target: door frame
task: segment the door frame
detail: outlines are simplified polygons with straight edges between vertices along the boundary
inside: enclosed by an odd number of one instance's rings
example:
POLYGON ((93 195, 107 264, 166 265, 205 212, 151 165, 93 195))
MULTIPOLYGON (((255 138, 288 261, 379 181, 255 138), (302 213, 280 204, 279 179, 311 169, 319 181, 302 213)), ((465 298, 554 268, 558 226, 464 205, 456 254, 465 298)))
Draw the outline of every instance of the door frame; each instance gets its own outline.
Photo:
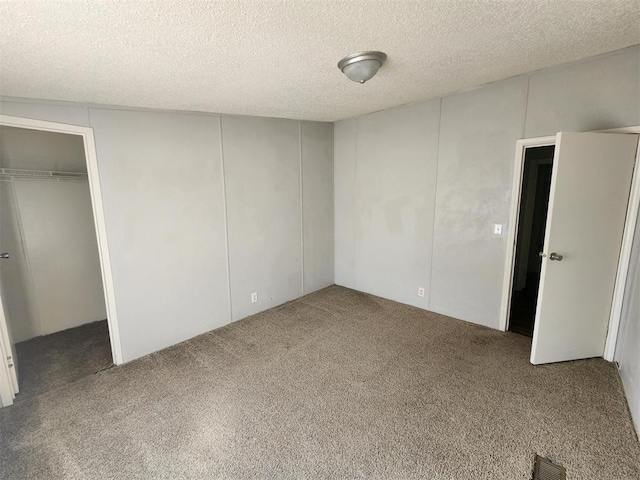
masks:
MULTIPOLYGON (((8 361, 0 361, 0 407, 11 405, 16 394, 14 381, 10 371, 8 361)), ((5 341, 8 340, 7 332, 0 324, 0 358, 4 360, 12 359, 12 351, 9 345, 5 345, 5 341)), ((4 313, 5 311, 2 298, 0 296, 0 321, 7 322, 4 313)))
MULTIPOLYGON (((604 348, 603 356, 605 360, 613 361, 621 316, 628 271, 630 264, 632 247, 640 205, 640 145, 636 152, 636 159, 634 167, 630 192, 617 271, 607 336, 604 348)), ((516 140, 516 146, 510 214, 507 232, 507 245, 499 330, 508 330, 514 267, 517 244, 517 234, 526 148, 556 145, 557 135, 516 140)), ((596 131, 592 133, 625 133, 640 134, 640 126, 625 127, 596 131)))
POLYGON ((113 363, 118 366, 123 363, 122 351, 113 278, 104 211, 100 181, 100 177, 93 128, 82 126, 4 115, 0 115, 0 125, 21 128, 67 134, 77 135, 83 138, 84 148, 95 228, 99 254, 104 293, 113 363))

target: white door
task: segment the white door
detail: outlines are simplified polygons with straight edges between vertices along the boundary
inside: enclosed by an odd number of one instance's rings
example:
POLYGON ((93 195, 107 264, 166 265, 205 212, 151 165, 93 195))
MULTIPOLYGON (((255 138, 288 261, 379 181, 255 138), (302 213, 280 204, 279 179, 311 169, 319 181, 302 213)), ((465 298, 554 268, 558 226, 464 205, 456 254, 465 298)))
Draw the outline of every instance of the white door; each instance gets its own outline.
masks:
POLYGON ((0 301, 0 371, 0 384, 0 390, 2 390, 2 404, 7 405, 9 399, 13 399, 18 392, 18 384, 16 358, 12 334, 11 333, 6 296, 3 283, 3 278, 7 278, 8 272, 7 267, 12 260, 9 253, 5 248, 9 247, 11 242, 9 240, 11 218, 8 215, 9 209, 7 203, 9 200, 6 187, 10 184, 0 181, 0 301), (9 385, 5 385, 8 381, 9 385))
POLYGON ((530 363, 539 364, 603 356, 607 332, 638 141, 638 134, 563 133, 557 135, 539 291, 530 363))
MULTIPOLYGON (((0 357, 0 369, 4 370, 0 375, 0 394, 2 397, 2 404, 5 405, 12 403, 8 399, 13 399, 18 392, 18 384, 15 348, 7 319, 7 311, 6 304, 3 300, 4 291, 1 279, 3 275, 0 275, 0 353, 3 357, 0 357), (6 385, 3 379, 9 381, 9 385, 6 385)), ((4 262, 9 261, 9 253, 0 251, 0 262, 4 262)), ((0 270, 3 265, 0 263, 0 270)))

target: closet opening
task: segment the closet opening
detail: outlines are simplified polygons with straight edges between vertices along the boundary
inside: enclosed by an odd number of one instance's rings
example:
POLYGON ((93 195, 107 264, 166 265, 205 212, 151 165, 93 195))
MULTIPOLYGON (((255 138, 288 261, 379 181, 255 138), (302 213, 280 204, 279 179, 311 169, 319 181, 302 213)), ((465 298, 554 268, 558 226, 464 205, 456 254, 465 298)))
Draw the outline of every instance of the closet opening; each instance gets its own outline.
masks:
POLYGON ((509 331, 532 337, 534 327, 542 261, 540 254, 543 250, 552 174, 554 151, 555 145, 526 148, 525 152, 515 256, 508 328, 509 331))
POLYGON ((88 172, 84 136, 0 125, 0 252, 7 254, 0 262, 0 309, 4 308, 4 350, 11 352, 16 385, 17 401, 29 399, 110 367, 113 363, 104 286, 88 172))

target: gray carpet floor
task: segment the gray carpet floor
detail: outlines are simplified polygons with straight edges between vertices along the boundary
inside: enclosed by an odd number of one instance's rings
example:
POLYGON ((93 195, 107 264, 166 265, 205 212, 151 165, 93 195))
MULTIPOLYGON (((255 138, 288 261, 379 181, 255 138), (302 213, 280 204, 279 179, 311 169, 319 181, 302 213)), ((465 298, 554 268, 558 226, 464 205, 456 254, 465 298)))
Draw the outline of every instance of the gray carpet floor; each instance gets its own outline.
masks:
POLYGON ((531 340, 520 335, 495 331, 339 287, 331 287, 285 305, 232 324, 128 364, 106 370, 0 410, 0 475, 9 479, 223 478, 228 479, 264 478, 491 479, 530 479, 534 454, 545 455, 566 466, 569 480, 640 479, 640 451, 615 366, 600 359, 533 367, 528 361, 531 340))
POLYGON ((20 402, 55 388, 60 387, 110 367, 112 363, 108 326, 106 320, 87 324, 48 335, 38 337, 16 344, 16 355, 18 359, 18 369, 20 393, 16 398, 16 402, 20 402))

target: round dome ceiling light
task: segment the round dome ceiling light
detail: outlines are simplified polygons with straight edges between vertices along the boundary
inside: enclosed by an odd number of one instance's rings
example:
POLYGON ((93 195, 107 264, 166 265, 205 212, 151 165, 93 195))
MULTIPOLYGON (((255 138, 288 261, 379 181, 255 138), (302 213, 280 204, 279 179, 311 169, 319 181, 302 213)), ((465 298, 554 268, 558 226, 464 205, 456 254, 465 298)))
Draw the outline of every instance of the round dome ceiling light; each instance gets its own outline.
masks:
POLYGON ((373 78, 388 56, 384 53, 379 51, 369 51, 348 55, 338 62, 338 68, 351 80, 355 82, 364 83, 373 78))

